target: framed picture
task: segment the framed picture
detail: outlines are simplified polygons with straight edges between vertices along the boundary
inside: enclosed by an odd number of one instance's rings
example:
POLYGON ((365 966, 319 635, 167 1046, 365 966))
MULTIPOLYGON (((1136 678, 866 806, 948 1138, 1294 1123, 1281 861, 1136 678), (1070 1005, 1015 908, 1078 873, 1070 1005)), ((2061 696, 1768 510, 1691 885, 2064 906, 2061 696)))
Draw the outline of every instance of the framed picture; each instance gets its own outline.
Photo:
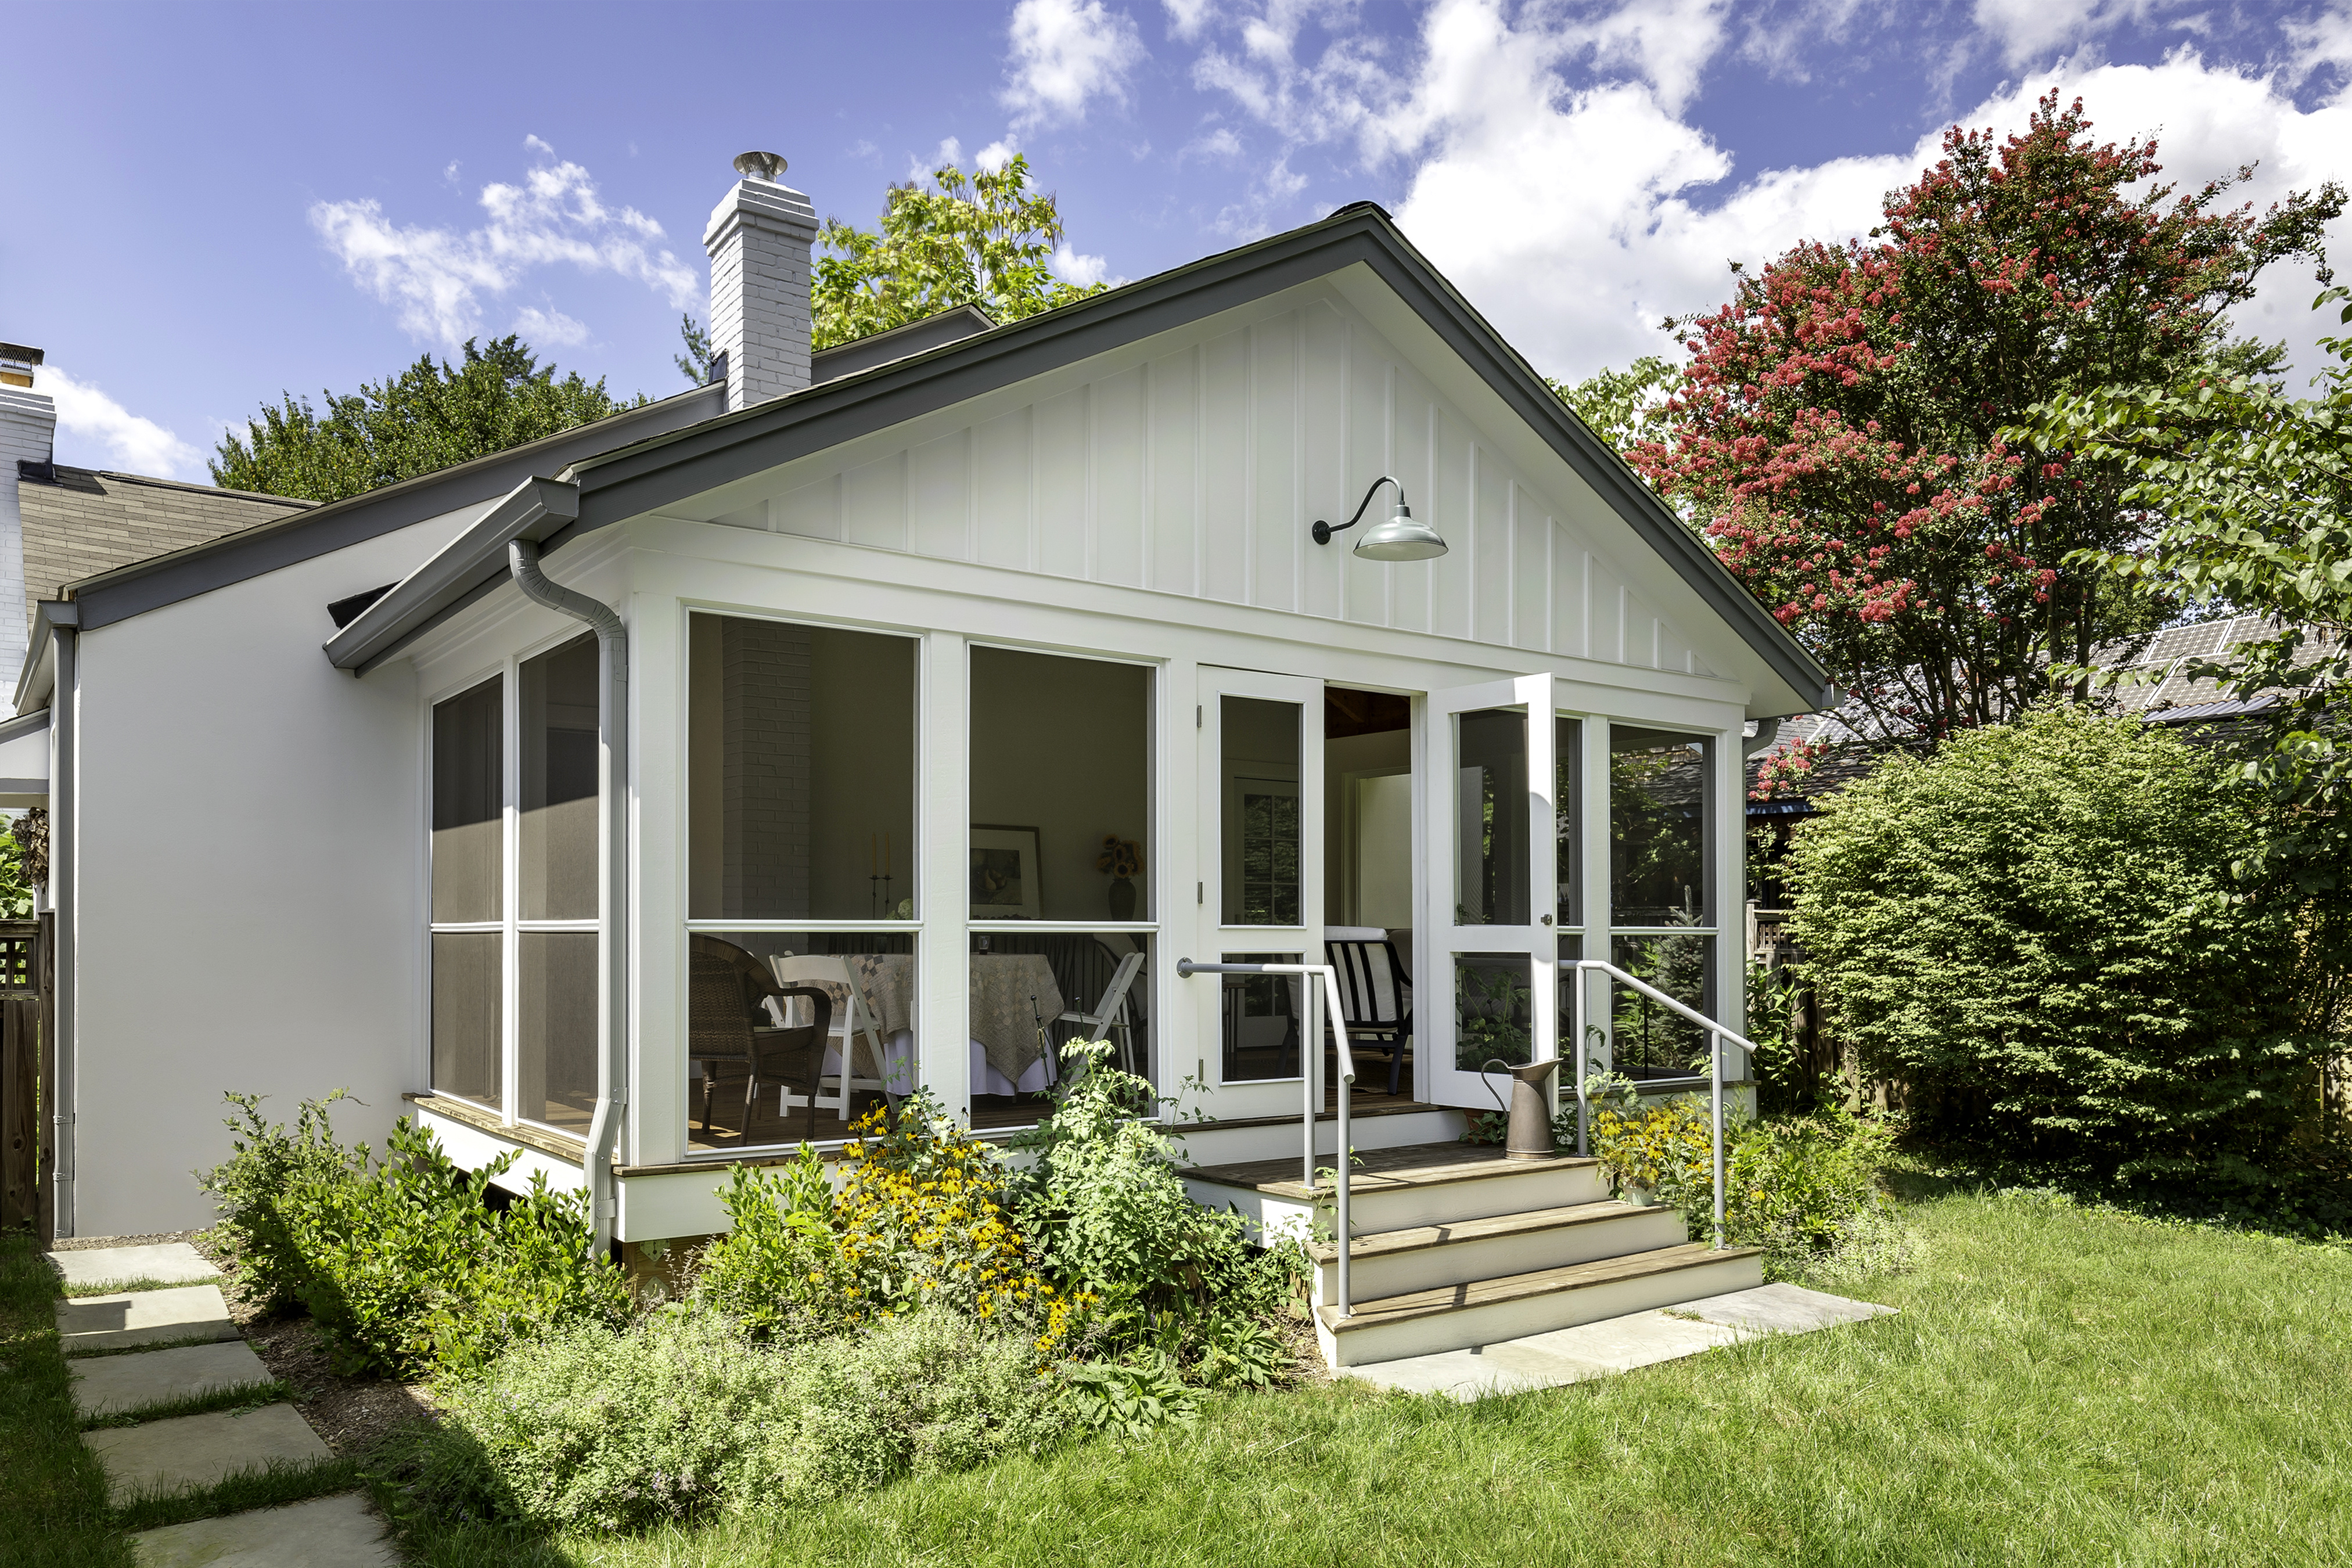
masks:
POLYGON ((1040 887, 1040 833, 1036 827, 974 824, 971 829, 969 877, 970 918, 973 920, 1034 920, 1043 917, 1040 887))

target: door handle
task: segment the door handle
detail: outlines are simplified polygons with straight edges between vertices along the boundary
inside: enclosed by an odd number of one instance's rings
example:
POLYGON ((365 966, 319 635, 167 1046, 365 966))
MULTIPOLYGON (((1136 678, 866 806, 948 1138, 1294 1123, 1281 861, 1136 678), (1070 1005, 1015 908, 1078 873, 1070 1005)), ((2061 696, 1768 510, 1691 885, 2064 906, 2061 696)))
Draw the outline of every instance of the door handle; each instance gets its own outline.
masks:
POLYGON ((1540 917, 1541 923, 1546 926, 1551 926, 1554 921, 1554 917, 1549 912, 1540 917))

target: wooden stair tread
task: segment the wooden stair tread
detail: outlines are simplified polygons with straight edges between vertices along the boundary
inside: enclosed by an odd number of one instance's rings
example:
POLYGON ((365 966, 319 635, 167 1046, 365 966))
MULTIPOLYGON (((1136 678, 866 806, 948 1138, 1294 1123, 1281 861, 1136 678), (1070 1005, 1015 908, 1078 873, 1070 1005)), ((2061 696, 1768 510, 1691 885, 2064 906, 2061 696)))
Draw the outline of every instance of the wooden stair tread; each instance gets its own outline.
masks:
MULTIPOLYGON (((1358 1260, 1515 1235, 1528 1235, 1585 1224, 1605 1223, 1657 1211, 1615 1200, 1601 1201, 1381 1232, 1365 1233, 1355 1237, 1350 1247, 1351 1259, 1358 1260)), ((1339 1251, 1332 1241, 1317 1241, 1308 1246, 1309 1256, 1318 1262, 1335 1261, 1339 1251)))
MULTIPOLYGON (((1351 1196, 1529 1173, 1567 1172, 1598 1165, 1595 1160, 1563 1154, 1542 1160, 1508 1160, 1500 1146, 1445 1142, 1358 1151, 1358 1163, 1350 1171, 1351 1196)), ((1188 1179, 1254 1190, 1274 1195, 1304 1199, 1331 1194, 1328 1186, 1310 1190, 1298 1178, 1300 1156, 1294 1154, 1286 1157, 1187 1169, 1179 1173, 1188 1179)))
POLYGON ((1338 1334, 1482 1306, 1552 1294, 1757 1256, 1759 1248, 1731 1247, 1718 1251, 1699 1241, 1613 1258, 1462 1284, 1444 1286, 1359 1303, 1347 1320, 1338 1320, 1334 1304, 1317 1307, 1318 1317, 1325 1328, 1338 1334))

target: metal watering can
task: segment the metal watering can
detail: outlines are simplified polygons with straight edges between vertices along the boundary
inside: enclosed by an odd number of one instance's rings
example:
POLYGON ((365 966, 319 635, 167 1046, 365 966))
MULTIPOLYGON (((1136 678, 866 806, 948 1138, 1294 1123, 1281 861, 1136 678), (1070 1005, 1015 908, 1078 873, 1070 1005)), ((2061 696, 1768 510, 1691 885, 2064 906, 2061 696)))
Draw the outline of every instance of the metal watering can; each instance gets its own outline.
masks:
MULTIPOLYGON (((1502 1068, 1515 1079, 1507 1111, 1508 1124, 1505 1158, 1512 1160, 1539 1160, 1556 1158, 1558 1150, 1552 1128, 1552 1114, 1547 1089, 1549 1080, 1559 1064, 1556 1058, 1514 1067, 1495 1058, 1482 1064, 1482 1076, 1488 1068, 1502 1068)), ((1502 1108, 1501 1097, 1496 1093, 1498 1108, 1502 1108)))

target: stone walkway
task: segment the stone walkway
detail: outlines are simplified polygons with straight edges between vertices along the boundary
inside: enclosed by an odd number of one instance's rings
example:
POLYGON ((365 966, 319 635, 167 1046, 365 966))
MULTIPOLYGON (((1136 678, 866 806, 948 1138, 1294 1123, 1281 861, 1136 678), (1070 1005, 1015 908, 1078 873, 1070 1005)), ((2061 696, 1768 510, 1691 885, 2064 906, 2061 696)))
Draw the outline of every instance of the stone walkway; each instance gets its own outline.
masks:
POLYGON ((1564 1385, 1703 1352, 1717 1347, 1776 1334, 1801 1333, 1889 1314, 1896 1310, 1782 1284, 1769 1284, 1681 1304, 1484 1346, 1342 1369, 1342 1374, 1386 1387, 1464 1400, 1564 1385))
MULTIPOLYGON (((68 1289, 128 1289, 68 1297, 57 1308, 58 1333, 71 1369, 77 1410, 84 1418, 140 1411, 273 1382, 263 1363, 237 1335, 216 1283, 219 1272, 184 1242, 162 1245, 76 1249, 50 1254, 68 1289)), ((282 1401, 251 1407, 174 1415, 85 1431, 82 1441, 101 1458, 112 1501, 207 1488, 239 1471, 309 1466, 332 1455, 294 1406, 282 1401)), ((364 1499, 356 1492, 143 1531, 131 1538, 142 1568, 391 1568, 398 1560, 364 1499)))

